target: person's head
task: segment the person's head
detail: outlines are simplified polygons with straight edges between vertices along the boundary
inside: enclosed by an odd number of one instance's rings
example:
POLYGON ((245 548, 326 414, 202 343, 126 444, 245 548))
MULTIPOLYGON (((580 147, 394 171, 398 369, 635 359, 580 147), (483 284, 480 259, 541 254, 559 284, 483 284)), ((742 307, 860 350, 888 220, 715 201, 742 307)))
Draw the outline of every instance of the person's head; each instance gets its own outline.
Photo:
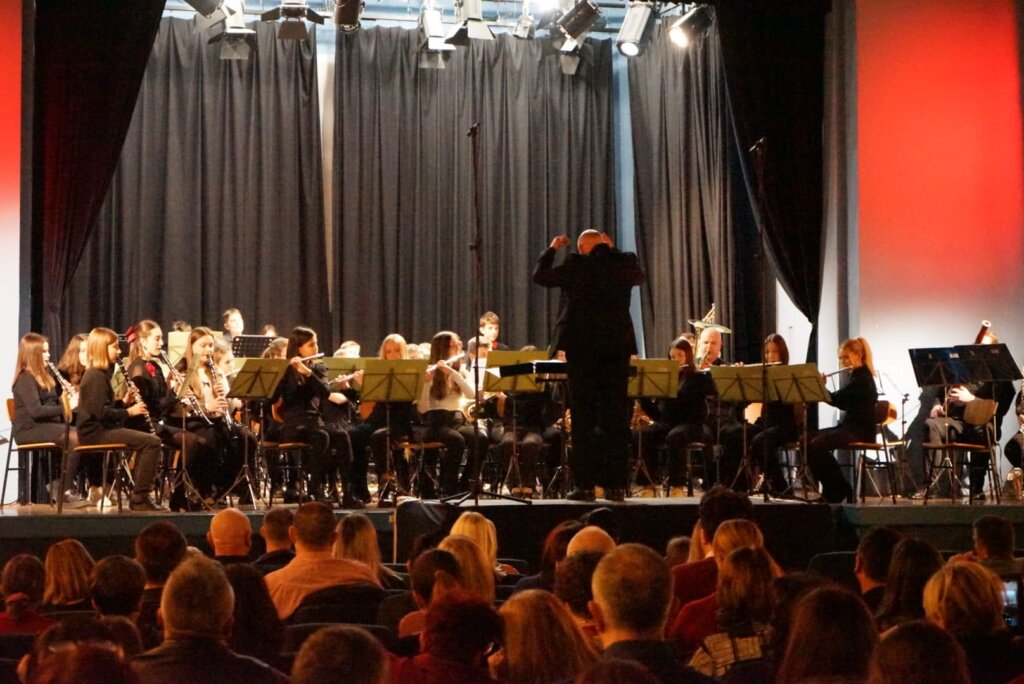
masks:
POLYGON ((568 544, 565 555, 570 556, 580 552, 589 551, 597 551, 602 553, 606 553, 615 547, 615 541, 606 531, 601 528, 594 525, 588 525, 575 534, 568 544))
POLYGON ((337 358, 359 358, 361 350, 361 345, 357 342, 353 340, 347 340, 342 343, 334 353, 333 356, 337 358))
POLYGON ((681 370, 687 370, 692 372, 696 369, 695 360, 691 343, 683 337, 678 337, 672 344, 669 350, 669 356, 672 360, 676 361, 681 370))
POLYGON ((289 535, 294 544, 298 554, 313 552, 329 551, 334 543, 336 538, 334 514, 329 506, 315 501, 300 505, 295 513, 293 523, 289 531, 289 535))
POLYGON ((160 611, 163 620, 165 640, 198 636, 224 640, 230 634, 233 617, 234 601, 233 591, 221 564, 206 558, 194 557, 184 561, 172 572, 162 593, 160 611))
POLYGON ((621 522, 619 514, 616 510, 606 506, 602 506, 588 511, 578 518, 586 526, 595 526, 604 530, 617 544, 621 537, 621 522))
POLYGON ((60 684, 66 682, 74 682, 78 684, 135 684, 141 680, 131 667, 129 657, 113 643, 105 642, 65 643, 57 647, 38 663, 24 679, 25 684, 60 684))
POLYGON ((863 592, 886 582, 894 549, 903 537, 899 532, 892 528, 884 526, 870 528, 860 539, 856 553, 854 570, 863 592))
POLYGON ((13 557, 4 565, 0 580, 0 587, 2 591, 7 612, 15 623, 20 622, 36 608, 42 598, 45 585, 45 569, 43 563, 31 554, 20 554, 13 557))
POLYGON ((83 333, 77 333, 70 338, 60 359, 57 364, 57 368, 68 377, 71 382, 77 385, 87 365, 88 355, 88 336, 83 333))
POLYGON ((294 523, 294 513, 290 508, 278 507, 269 510, 265 513, 260 533, 266 543, 267 552, 289 549, 292 545, 292 541, 289 536, 289 529, 294 523))
POLYGON ((479 343, 476 337, 472 337, 467 343, 466 348, 468 356, 473 360, 482 360, 486 359, 491 349, 491 342, 482 337, 479 338, 479 343))
POLYGON ((563 604, 551 593, 540 590, 527 590, 514 595, 498 610, 504 622, 504 647, 491 658, 492 672, 499 681, 522 682, 559 681, 567 680, 581 673, 597 660, 598 656, 563 604))
POLYGON ((312 329, 306 326, 296 326, 291 331, 288 338, 288 344, 286 352, 286 358, 291 359, 297 357, 307 357, 315 355, 319 352, 317 333, 312 329))
POLYGON ((252 536, 251 524, 247 516, 237 509, 227 508, 219 512, 212 518, 207 536, 207 540, 215 556, 247 556, 251 550, 252 536))
MULTIPOLYGON (((462 341, 456 333, 449 331, 441 331, 434 335, 430 343, 429 364, 435 364, 441 361, 453 358, 462 351, 462 341)), ((430 386, 430 396, 438 400, 443 400, 449 393, 452 383, 448 374, 439 369, 434 372, 430 386)), ((461 361, 456 360, 451 364, 453 369, 461 368, 461 361)))
POLYGON ((582 255, 587 255, 596 247, 603 244, 609 246, 613 246, 611 238, 606 234, 593 229, 588 229, 579 234, 577 241, 577 251, 582 255))
POLYGON ((798 572, 784 575, 773 580, 770 591, 772 607, 770 638, 770 650, 780 655, 784 652, 796 608, 802 598, 814 589, 824 586, 831 586, 832 582, 818 573, 804 572, 798 572))
POLYGON ((225 572, 234 596, 232 627, 229 643, 230 648, 240 654, 265 659, 268 653, 275 653, 280 649, 284 636, 284 625, 280 620, 264 580, 263 574, 250 564, 236 563, 225 567, 225 572))
POLYGON ((488 656, 501 645, 503 634, 503 622, 490 603, 474 595, 458 592, 450 592, 432 603, 426 612, 424 630, 421 635, 421 651, 440 659, 477 667, 484 667, 488 656))
POLYGON ((451 529, 450 534, 457 535, 463 535, 474 540, 484 553, 488 560, 493 566, 497 564, 498 545, 496 528, 493 522, 475 511, 466 511, 456 520, 451 529))
POLYGON ((137 359, 151 359, 159 356, 163 348, 163 332, 157 322, 146 319, 135 324, 128 332, 129 350, 129 363, 137 359))
POLYGON ((975 520, 972 526, 972 533, 975 552, 981 560, 994 559, 999 559, 1003 560, 1012 559, 1015 545, 1015 535, 1012 523, 1007 518, 993 515, 986 515, 975 520))
POLYGON ((896 546, 893 551, 886 582, 885 592, 878 611, 879 615, 889 620, 919 619, 924 617, 923 600, 924 586, 930 578, 942 565, 941 555, 932 545, 924 541, 911 538, 903 538, 896 546))
POLYGON ((348 684, 386 684, 389 680, 390 657, 379 641, 365 630, 352 625, 332 625, 318 630, 304 642, 294 662, 291 674, 291 684, 321 684, 325 682, 344 682, 348 684))
POLYGON ((108 615, 101 617, 102 624, 110 630, 114 643, 120 646, 125 655, 130 658, 134 657, 143 651, 142 637, 136 624, 131 618, 121 615, 108 615))
POLYGON ((137 561, 122 555, 114 555, 103 558, 95 564, 91 577, 90 591, 94 608, 102 615, 112 615, 131 616, 139 610, 145 586, 145 571, 137 561))
POLYGON ((288 359, 287 355, 288 339, 283 337, 275 337, 268 345, 261 355, 261 358, 268 359, 288 359))
POLYGON ((666 550, 665 555, 667 564, 670 568, 688 562, 691 546, 691 538, 688 536, 678 536, 670 538, 666 545, 666 550))
POLYGON ((459 563, 461 586, 468 592, 473 594, 490 603, 495 600, 495 568, 478 544, 471 538, 461 535, 449 535, 440 543, 439 548, 453 554, 459 563))
POLYGON ((461 571, 458 560, 451 552, 439 549, 430 549, 419 554, 412 563, 410 570, 410 577, 411 587, 417 604, 424 607, 428 605, 437 597, 461 584, 461 571))
POLYGON ((869 660, 878 638, 873 619, 861 598, 846 589, 833 586, 825 586, 811 591, 800 600, 796 608, 787 643, 776 681, 781 684, 845 677, 864 679, 867 674, 869 660))
POLYGON ((177 332, 190 332, 192 328, 191 324, 186 321, 182 320, 173 320, 171 326, 171 330, 177 332))
POLYGON ((764 540, 763 535, 758 526, 753 521, 744 519, 733 519, 725 521, 718 527, 712 542, 712 547, 716 561, 720 567, 731 552, 739 548, 747 547, 764 548, 764 540))
POLYGON ((927 619, 937 624, 959 640, 986 637, 1005 628, 1002 616, 1002 586, 998 576, 978 563, 967 561, 953 561, 940 568, 926 583, 923 595, 923 606, 927 619))
POLYGON ((597 565, 592 580, 593 600, 589 606, 605 648, 626 634, 633 639, 662 639, 672 595, 672 576, 662 558, 650 548, 639 544, 624 544, 608 552, 597 565))
POLYGON ((120 355, 117 334, 108 328, 98 327, 90 331, 87 343, 87 362, 86 367, 106 370, 120 355))
POLYGON ((776 576, 773 560, 763 548, 744 546, 730 552, 719 567, 716 592, 718 611, 718 625, 730 633, 743 634, 757 624, 767 625, 771 616, 771 585, 776 576))
POLYGON ((240 311, 236 308, 230 308, 225 310, 222 316, 224 330, 228 335, 232 337, 244 334, 244 320, 240 311))
POLYGON ((838 358, 840 367, 845 368, 857 368, 865 365, 873 375, 874 371, 872 352, 870 346, 865 338, 861 337, 846 339, 839 347, 838 358))
POLYGON ((715 328, 707 327, 702 329, 699 337, 697 355, 702 361, 703 365, 708 365, 721 357, 722 353, 723 343, 722 335, 721 331, 715 328))
POLYGON ((588 620, 592 618, 589 605, 593 598, 592 582, 594 573, 599 562, 604 556, 606 552, 596 551, 583 551, 566 557, 558 566, 555 572, 554 593, 568 608, 574 616, 581 620, 588 620))
POLYGON ((403 336, 397 333, 393 333, 386 336, 383 340, 379 350, 378 357, 383 360, 401 360, 409 358, 408 344, 403 336))
POLYGON ((230 346, 224 342, 220 341, 215 343, 213 355, 214 363, 220 373, 226 376, 234 372, 234 362, 235 358, 230 346))
POLYGON ((19 344, 14 381, 23 370, 32 375, 38 385, 48 390, 52 390, 55 386, 56 382, 53 376, 47 371, 45 363, 50 361, 49 341, 46 337, 37 333, 30 332, 22 337, 19 344))
POLYGON ((753 519, 753 505, 748 497, 723 486, 717 485, 710 489, 703 495, 699 507, 699 514, 700 526, 705 554, 711 551, 711 545, 718 527, 724 521, 734 519, 753 519))
POLYGON ((92 613, 83 612, 70 615, 46 628, 36 638, 29 653, 19 663, 18 670, 21 681, 28 682, 50 682, 79 681, 75 679, 54 679, 40 673, 50 672, 47 661, 58 652, 75 648, 80 644, 89 644, 104 645, 114 648, 117 642, 111 630, 101 618, 92 613))
POLYGON ((89 589, 90 577, 94 564, 94 560, 82 544, 77 539, 65 539, 50 546, 45 557, 45 572, 46 580, 44 593, 42 599, 44 603, 52 605, 66 605, 90 599, 89 589))
POLYGON ((262 336, 275 337, 278 335, 276 326, 270 323, 262 325, 258 334, 262 336))
POLYGON ((488 311, 480 316, 479 323, 479 330, 481 337, 489 343, 495 342, 498 337, 500 329, 500 318, 496 313, 488 311))
POLYGON ((172 523, 159 522, 150 525, 143 529, 136 538, 134 546, 135 558, 144 569, 147 582, 153 585, 162 586, 174 569, 186 557, 187 542, 184 536, 172 523))
POLYGON ((541 554, 540 570, 542 575, 549 579, 553 579, 556 566, 559 562, 566 558, 568 545, 571 540, 584 526, 581 522, 574 520, 564 520, 551 529, 545 538, 541 554))
POLYGON ((899 625, 876 645, 869 667, 868 684, 969 684, 971 680, 967 667, 966 656, 961 646, 943 629, 927 621, 919 620, 899 625))
POLYGON ((333 547, 333 553, 335 557, 359 561, 369 566, 375 573, 379 573, 381 566, 379 544, 377 532, 369 518, 361 513, 352 513, 342 517, 337 524, 337 538, 333 547))
POLYGON ((763 349, 763 361, 766 363, 778 363, 784 365, 789 365, 790 355, 786 341, 782 336, 776 333, 772 333, 765 339, 763 349))
MULTIPOLYGON (((215 339, 211 329, 200 326, 190 330, 183 357, 186 364, 193 366, 201 366, 207 363, 212 357, 215 345, 215 339)), ((197 378, 194 382, 198 382, 197 378)))

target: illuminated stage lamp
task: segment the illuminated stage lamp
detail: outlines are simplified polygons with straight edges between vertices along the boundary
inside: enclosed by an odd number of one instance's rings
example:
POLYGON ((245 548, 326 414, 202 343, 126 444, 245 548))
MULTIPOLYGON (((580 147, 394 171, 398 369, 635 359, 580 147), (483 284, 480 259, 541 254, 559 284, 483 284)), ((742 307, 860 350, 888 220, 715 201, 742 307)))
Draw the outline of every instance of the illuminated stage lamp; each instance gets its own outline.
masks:
POLYGON ((668 32, 670 38, 674 44, 681 48, 685 48, 689 45, 705 35, 711 26, 713 21, 710 9, 705 5, 698 5, 684 14, 672 24, 668 32))
POLYGON ((620 52, 627 57, 634 57, 640 55, 645 48, 656 18, 655 4, 651 2, 630 2, 616 40, 616 44, 620 52))

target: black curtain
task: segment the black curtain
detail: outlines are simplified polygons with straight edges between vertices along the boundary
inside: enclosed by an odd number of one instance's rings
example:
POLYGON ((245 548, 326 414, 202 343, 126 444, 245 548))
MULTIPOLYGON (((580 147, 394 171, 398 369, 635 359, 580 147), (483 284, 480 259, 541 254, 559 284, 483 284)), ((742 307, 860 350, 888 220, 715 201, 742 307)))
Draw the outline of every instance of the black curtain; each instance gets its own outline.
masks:
POLYGON ((148 56, 159 25, 164 0, 37 0, 35 7, 35 106, 33 178, 32 297, 31 327, 43 331, 59 346, 62 338, 61 311, 71 280, 106 194, 131 118, 148 56))
POLYGON ((492 42, 476 41, 454 53, 443 70, 418 69, 417 31, 378 28, 349 35, 339 32, 336 65, 336 119, 334 167, 334 235, 338 272, 335 320, 337 336, 356 339, 372 350, 385 334, 398 331, 412 341, 428 340, 439 328, 452 328, 464 335, 474 333, 479 312, 474 307, 474 256, 468 249, 474 230, 473 199, 474 173, 468 128, 479 121, 480 165, 478 176, 482 233, 482 309, 496 311, 502 319, 501 340, 515 347, 528 343, 546 345, 554 298, 529 281, 535 259, 553 236, 567 232, 571 237, 592 226, 615 232, 612 143, 611 41, 588 41, 576 76, 562 75, 557 55, 543 52, 543 41, 521 41, 502 34, 492 42))
POLYGON ((767 294, 761 291, 755 236, 732 135, 718 32, 713 26, 706 37, 684 50, 677 48, 660 25, 654 32, 644 54, 628 61, 634 157, 638 251, 650 277, 640 290, 648 357, 663 356, 679 332, 692 331, 686 320, 702 317, 713 302, 717 305, 717 320, 735 331, 724 339, 728 350, 742 358, 759 348, 761 329, 759 305, 767 294))
POLYGON ((315 34, 304 41, 277 41, 275 24, 255 24, 257 48, 248 61, 220 60, 218 45, 207 45, 208 36, 187 19, 162 20, 118 169, 85 255, 73 281, 65 312, 68 329, 78 332, 103 323, 121 330, 141 318, 152 318, 167 326, 176 318, 220 328, 220 314, 226 307, 239 306, 247 320, 247 333, 268 321, 284 328, 303 322, 323 331, 329 325, 316 67, 315 34))
MULTIPOLYGON (((780 281, 797 307, 816 326, 822 286, 824 188, 823 183, 824 71, 825 16, 829 8, 829 0, 720 0, 715 6, 731 106, 739 149, 746 150, 763 138, 763 199, 757 191, 757 171, 751 156, 744 157, 748 182, 780 281)), ((816 342, 812 331, 809 357, 815 358, 816 342)))

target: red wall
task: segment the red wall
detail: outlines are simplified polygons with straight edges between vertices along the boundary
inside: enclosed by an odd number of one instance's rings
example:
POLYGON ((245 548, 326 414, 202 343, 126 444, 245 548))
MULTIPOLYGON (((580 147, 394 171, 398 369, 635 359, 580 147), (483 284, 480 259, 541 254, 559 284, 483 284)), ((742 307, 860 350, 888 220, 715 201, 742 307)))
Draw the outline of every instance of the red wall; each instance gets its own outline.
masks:
POLYGON ((0 229, 5 246, 12 235, 17 239, 19 215, 20 170, 21 98, 22 33, 21 2, 5 2, 0 4, 0 229))

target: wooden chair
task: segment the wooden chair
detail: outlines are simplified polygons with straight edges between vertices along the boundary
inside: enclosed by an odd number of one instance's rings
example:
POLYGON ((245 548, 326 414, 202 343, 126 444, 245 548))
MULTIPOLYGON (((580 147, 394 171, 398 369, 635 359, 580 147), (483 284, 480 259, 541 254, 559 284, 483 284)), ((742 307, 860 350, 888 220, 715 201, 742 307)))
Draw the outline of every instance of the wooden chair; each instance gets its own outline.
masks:
MULTIPOLYGON (((19 487, 19 503, 32 503, 33 464, 35 459, 46 455, 46 469, 47 477, 52 471, 52 456, 55 451, 64 456, 64 447, 56 442, 42 442, 14 445, 13 431, 8 444, 7 461, 4 474, 2 489, 0 493, 0 509, 4 506, 3 495, 6 491, 9 473, 25 471, 26 475, 26 488, 23 492, 19 487), (27 458, 24 467, 19 463, 15 467, 10 466, 13 452, 24 453, 27 458)), ((15 403, 13 398, 7 398, 6 404, 8 420, 13 424, 15 416, 15 403)), ((58 497, 61 501, 64 497, 58 497)))
POLYGON ((876 425, 876 437, 880 436, 882 441, 850 443, 847 448, 855 453, 855 492, 859 494, 861 503, 865 502, 864 484, 866 479, 873 488, 880 501, 884 498, 871 473, 876 470, 883 470, 888 474, 892 504, 896 504, 896 472, 892 451, 905 446, 902 441, 891 442, 887 439, 885 427, 895 420, 896 414, 893 406, 887 400, 878 400, 875 406, 874 417, 876 425), (875 455, 872 457, 867 456, 869 452, 875 455))
POLYGON ((425 467, 424 453, 428 450, 437 450, 441 452, 445 450, 445 445, 438 441, 426 441, 409 439, 391 441, 392 450, 401 453, 394 458, 406 458, 410 463, 410 490, 421 498, 424 490, 423 478, 427 478, 434 492, 438 492, 440 488, 438 478, 433 472, 425 467))
POLYGON ((269 475, 266 481, 266 501, 271 504, 275 487, 279 482, 277 476, 285 472, 290 471, 300 495, 304 492, 308 494, 308 485, 302 465, 303 453, 312 449, 311 444, 300 442, 273 442, 265 441, 260 445, 269 475), (276 463, 270 460, 276 455, 276 463))
MULTIPOLYGON (((966 425, 982 429, 984 436, 984 444, 973 444, 962 441, 955 441, 944 443, 924 443, 922 446, 926 455, 925 461, 929 471, 924 503, 928 503, 932 486, 944 472, 949 478, 951 502, 959 498, 960 480, 956 474, 964 466, 969 467, 970 453, 986 453, 988 457, 986 465, 990 494, 995 499, 996 503, 1000 502, 1000 485, 997 446, 994 439, 993 422, 998 406, 994 400, 976 398, 966 403, 963 420, 966 425)), ((968 498, 968 504, 974 503, 973 488, 970 488, 968 498)))

